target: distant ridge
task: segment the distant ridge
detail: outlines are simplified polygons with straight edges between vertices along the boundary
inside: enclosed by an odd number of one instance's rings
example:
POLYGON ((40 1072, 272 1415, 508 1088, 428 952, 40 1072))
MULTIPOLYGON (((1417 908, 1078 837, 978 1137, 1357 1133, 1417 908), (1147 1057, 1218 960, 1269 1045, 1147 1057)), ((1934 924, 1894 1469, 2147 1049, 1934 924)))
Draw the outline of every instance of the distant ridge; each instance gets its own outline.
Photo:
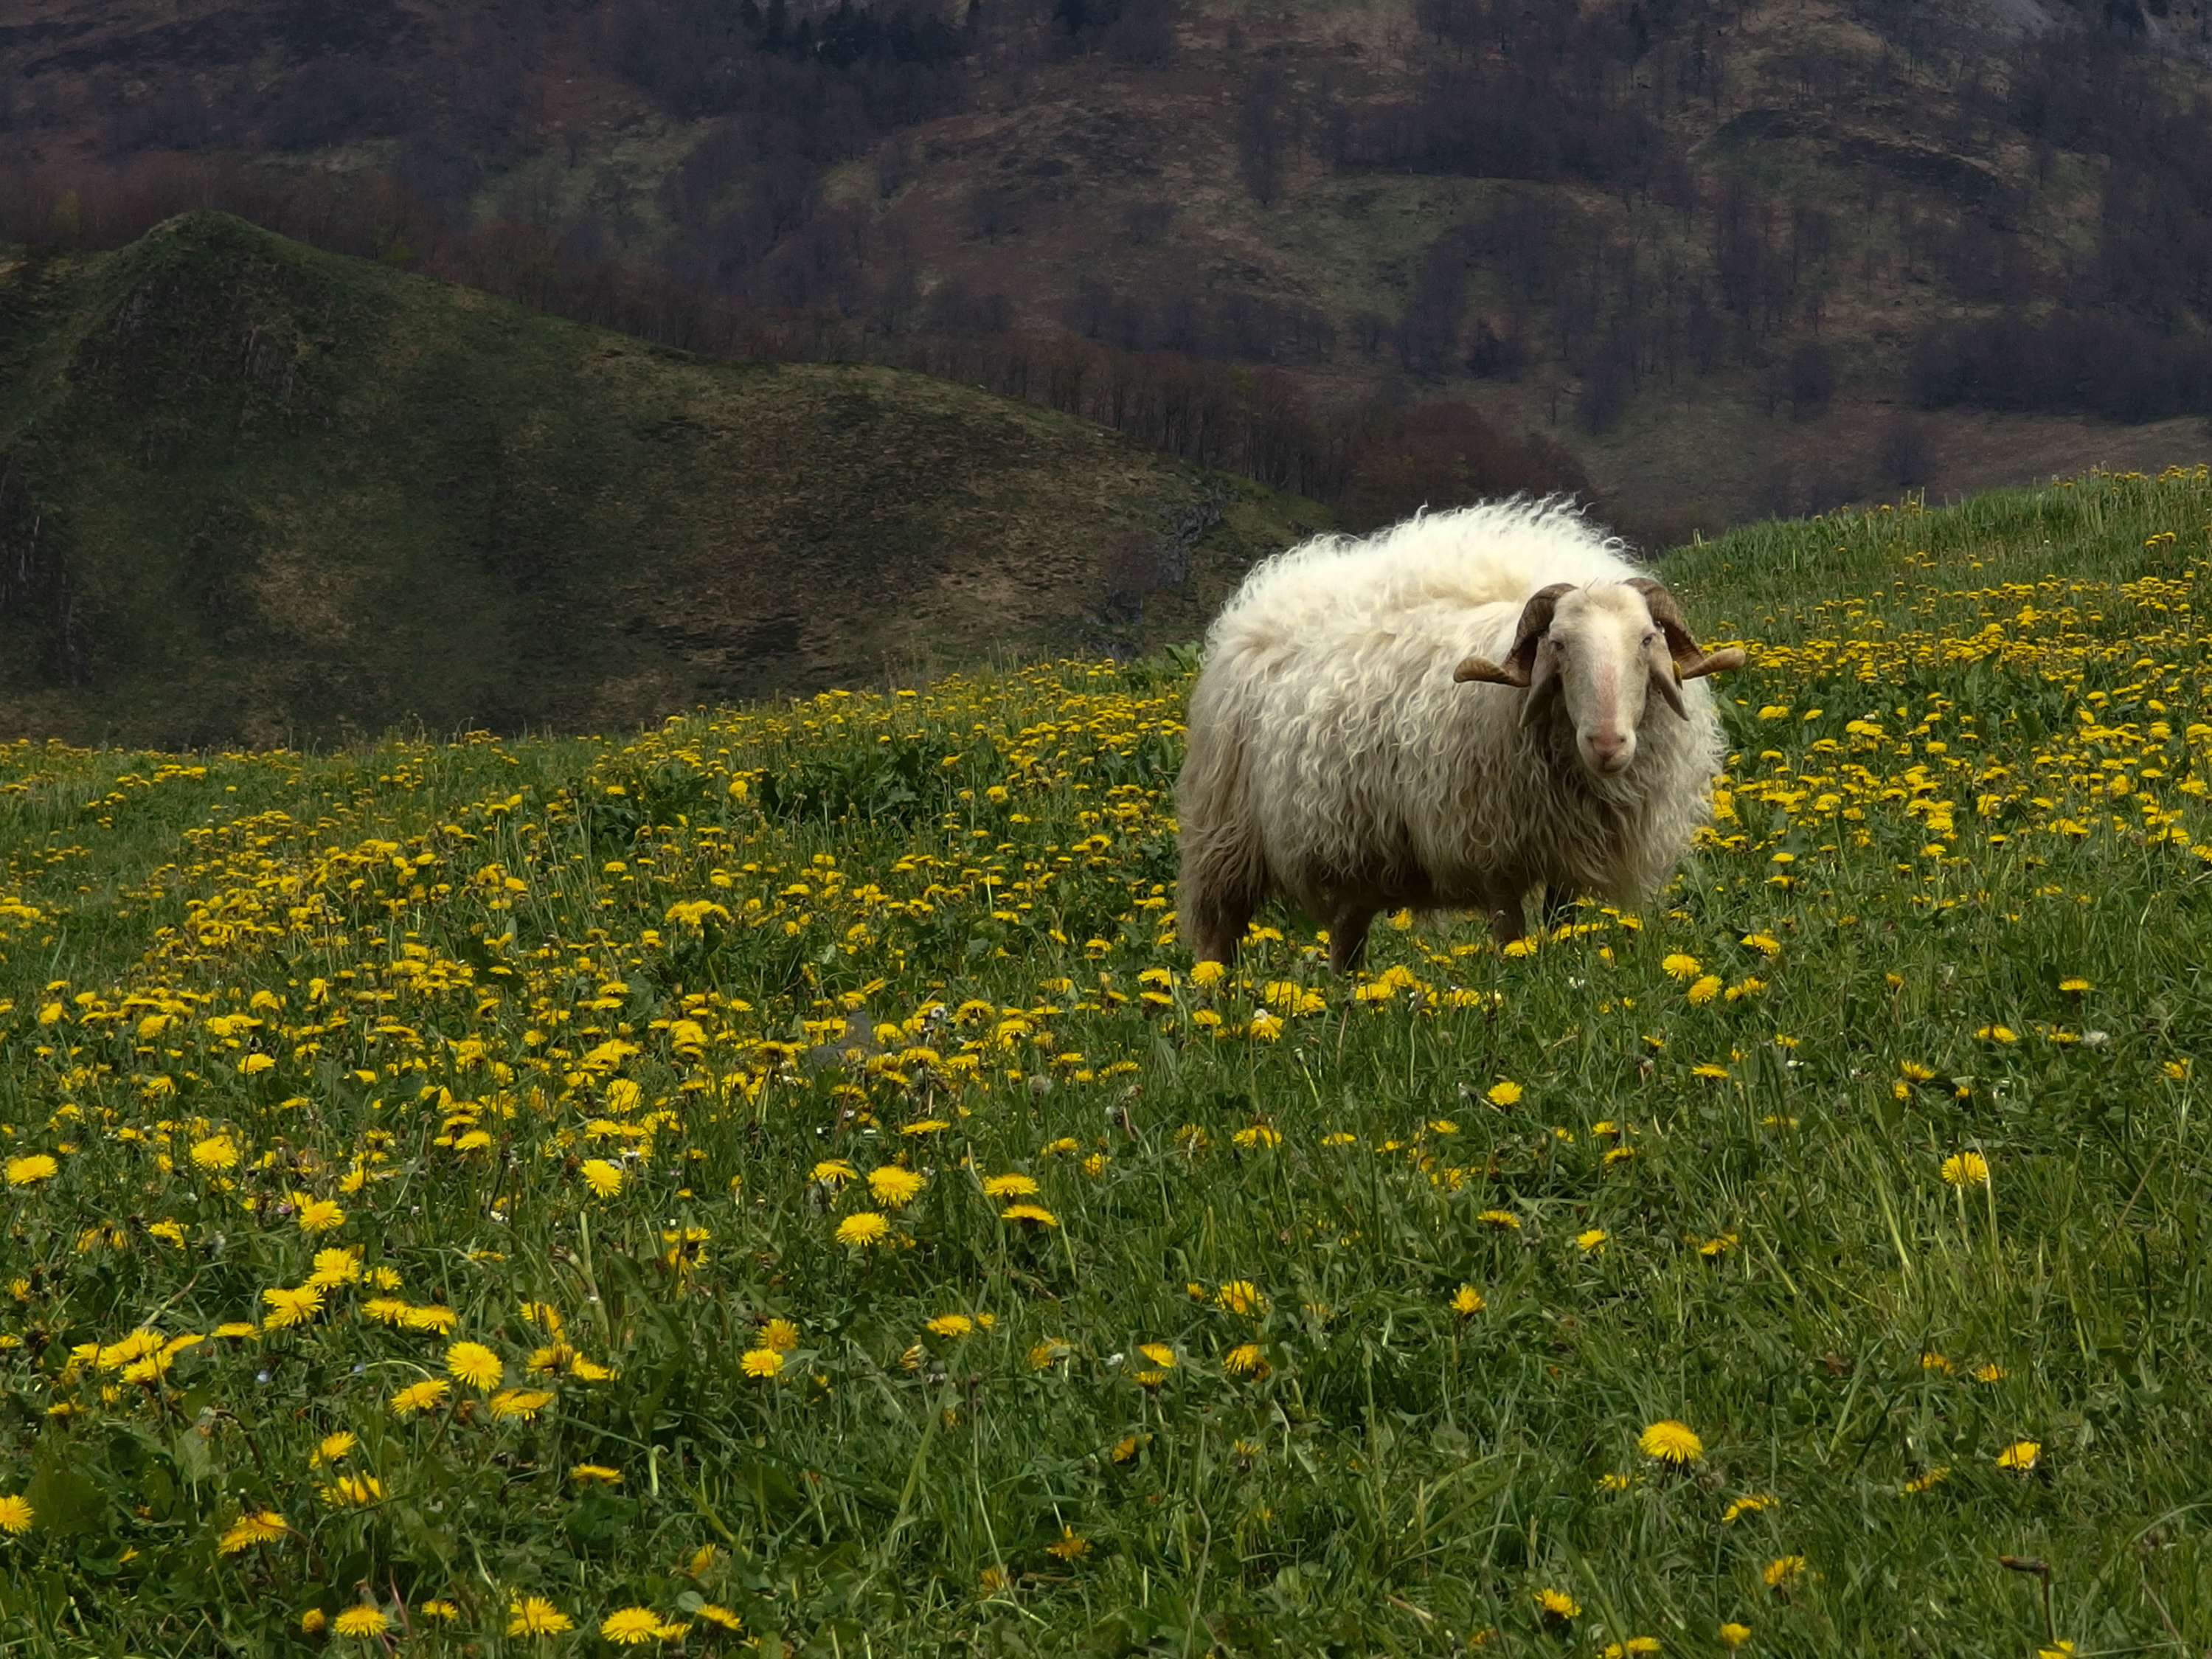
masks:
POLYGON ((877 679, 902 665, 956 665, 997 653, 1142 649, 1191 635, 1248 563, 1327 520, 1317 506, 1171 460, 1103 429, 945 381, 874 366, 715 363, 554 319, 483 295, 307 248, 225 215, 187 213, 112 254, 0 254, 0 733, 171 746, 336 741, 392 727, 607 730, 696 705, 877 679))

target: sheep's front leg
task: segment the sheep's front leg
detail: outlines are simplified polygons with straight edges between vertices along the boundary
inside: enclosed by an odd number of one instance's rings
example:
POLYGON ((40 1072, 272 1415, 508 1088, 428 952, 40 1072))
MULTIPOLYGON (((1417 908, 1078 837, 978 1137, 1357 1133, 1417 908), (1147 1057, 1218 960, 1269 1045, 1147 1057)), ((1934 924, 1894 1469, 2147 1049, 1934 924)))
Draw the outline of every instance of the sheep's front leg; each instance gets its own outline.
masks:
POLYGON ((1337 904, 1329 919, 1329 947, 1331 969, 1335 974, 1346 975, 1356 969, 1363 960, 1367 935, 1376 911, 1347 900, 1337 904))
POLYGON ((1522 895, 1517 891, 1494 888, 1488 895, 1488 925, 1496 942, 1503 947, 1526 936, 1522 895))
POLYGON ((1572 890, 1565 887, 1547 884, 1541 891, 1541 906, 1542 925, 1547 932, 1553 931, 1568 923, 1575 909, 1576 896, 1572 890))

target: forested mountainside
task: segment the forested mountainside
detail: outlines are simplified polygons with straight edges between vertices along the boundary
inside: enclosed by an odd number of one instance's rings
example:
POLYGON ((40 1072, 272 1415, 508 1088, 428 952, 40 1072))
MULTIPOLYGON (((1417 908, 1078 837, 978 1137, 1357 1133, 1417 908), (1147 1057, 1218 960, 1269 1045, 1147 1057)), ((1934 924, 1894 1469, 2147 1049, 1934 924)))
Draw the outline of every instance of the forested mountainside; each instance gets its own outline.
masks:
POLYGON ((110 246, 185 204, 225 205, 312 241, 457 278, 561 313, 708 351, 898 361, 1104 421, 1143 441, 1337 502, 1352 523, 1482 489, 1586 485, 1650 540, 1737 517, 1920 486, 1939 494, 2089 465, 2152 465, 2198 453, 2212 394, 2212 9, 2198 0, 1395 0, 1263 7, 1212 0, 986 0, 832 5, 716 0, 21 0, 0 33, 0 162, 7 234, 110 246))

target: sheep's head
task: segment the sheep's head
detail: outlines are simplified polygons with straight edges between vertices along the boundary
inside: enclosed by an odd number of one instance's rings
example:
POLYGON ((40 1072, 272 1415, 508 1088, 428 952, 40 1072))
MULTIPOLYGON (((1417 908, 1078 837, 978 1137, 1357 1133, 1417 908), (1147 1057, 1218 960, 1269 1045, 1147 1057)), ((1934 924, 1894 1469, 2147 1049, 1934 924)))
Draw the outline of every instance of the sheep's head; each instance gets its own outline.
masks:
POLYGON ((1492 683, 1526 689, 1521 723, 1528 725, 1561 702, 1576 732, 1577 753, 1589 771, 1601 775, 1619 773, 1633 761, 1650 695, 1655 690, 1677 717, 1688 718, 1680 683, 1743 665, 1742 650, 1731 647, 1707 653, 1696 643, 1668 590, 1652 578, 1635 578, 1622 583, 1553 584, 1532 595, 1524 606, 1512 647, 1503 665, 1471 654, 1455 670, 1455 680, 1492 683))

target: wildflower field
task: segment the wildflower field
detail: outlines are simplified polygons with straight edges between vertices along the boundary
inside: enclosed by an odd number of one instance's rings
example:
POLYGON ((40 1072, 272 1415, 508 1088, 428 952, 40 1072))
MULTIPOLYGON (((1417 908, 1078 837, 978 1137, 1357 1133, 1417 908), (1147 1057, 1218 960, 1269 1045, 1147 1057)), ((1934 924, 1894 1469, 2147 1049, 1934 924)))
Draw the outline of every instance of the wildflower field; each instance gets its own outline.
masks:
POLYGON ((0 1650, 32 1654, 954 1652, 2037 1654, 2194 1651, 2212 1641, 2212 1305, 2203 1222, 2212 792, 2212 485, 2201 470, 1760 527, 1675 555, 1667 571, 1704 638, 1746 641, 1751 666, 1723 684, 1734 750, 1709 842, 1644 915, 1582 905, 1551 936, 1501 952, 1466 918, 1395 918, 1357 982, 1332 981, 1310 921, 1272 912, 1232 973, 1195 972, 1172 933, 1173 800, 1188 659, 1079 665, 681 718, 633 739, 398 743, 323 756, 1 750, 0 1650))

